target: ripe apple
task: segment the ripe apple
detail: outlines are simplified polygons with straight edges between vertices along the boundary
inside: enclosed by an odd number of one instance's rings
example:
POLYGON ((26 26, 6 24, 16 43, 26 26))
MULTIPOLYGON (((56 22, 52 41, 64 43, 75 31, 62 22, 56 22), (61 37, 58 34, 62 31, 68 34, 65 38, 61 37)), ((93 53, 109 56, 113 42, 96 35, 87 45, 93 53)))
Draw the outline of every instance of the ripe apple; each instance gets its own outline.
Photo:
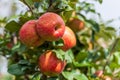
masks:
POLYGON ((101 77, 103 76, 103 70, 99 70, 95 72, 95 75, 100 78, 101 77))
POLYGON ((58 59, 56 55, 53 51, 49 50, 47 51, 42 54, 41 55, 39 58, 39 64, 38 62, 39 66, 39 67, 42 73, 48 76, 56 76, 60 74, 63 70, 66 64, 66 62, 59 59, 58 59))
POLYGON ((48 12, 44 14, 39 18, 37 25, 37 31, 39 35, 40 37, 41 35, 41 39, 42 38, 46 41, 55 41, 59 39, 63 36, 65 29, 65 24, 63 20, 58 14, 50 12, 48 12))
POLYGON ((83 29, 84 29, 84 22, 76 18, 74 18, 71 20, 70 21, 68 24, 68 25, 74 32, 78 32, 83 29))
POLYGON ((76 44, 76 38, 74 33, 69 27, 65 27, 65 32, 62 38, 64 45, 60 48, 65 51, 66 51, 71 48, 75 46, 76 44))
POLYGON ((8 49, 11 49, 13 47, 13 43, 12 42, 8 42, 6 45, 8 49))
POLYGON ((22 43, 29 47, 36 47, 42 44, 43 44, 44 41, 37 35, 36 28, 36 22, 38 21, 34 20, 29 20, 31 21, 26 22, 21 28, 19 32, 20 39, 22 43))

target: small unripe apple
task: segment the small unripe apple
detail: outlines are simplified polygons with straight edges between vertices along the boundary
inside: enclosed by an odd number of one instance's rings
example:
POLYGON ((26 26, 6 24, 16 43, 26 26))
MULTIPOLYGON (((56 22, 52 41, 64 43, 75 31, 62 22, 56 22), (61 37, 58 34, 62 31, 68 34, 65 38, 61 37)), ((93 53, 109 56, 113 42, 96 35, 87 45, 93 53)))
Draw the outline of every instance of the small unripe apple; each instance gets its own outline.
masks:
POLYGON ((58 14, 50 12, 48 12, 44 14, 39 18, 37 25, 37 31, 40 36, 46 41, 55 41, 59 39, 63 36, 65 29, 65 24, 63 20, 58 14))
POLYGON ((103 76, 103 70, 99 70, 95 72, 95 75, 100 78, 101 77, 103 76))
POLYGON ((103 80, 112 80, 112 78, 108 76, 104 76, 103 80))
POLYGON ((69 27, 65 27, 65 32, 62 38, 64 45, 60 48, 65 51, 66 51, 75 46, 76 44, 76 38, 74 33, 69 27))
POLYGON ((31 21, 26 22, 21 28, 19 32, 20 39, 22 43, 29 47, 36 47, 42 44, 43 44, 44 41, 37 35, 36 28, 36 22, 38 21, 34 20, 29 20, 31 21))
POLYGON ((38 61, 39 67, 42 73, 48 76, 56 76, 60 74, 63 70, 66 64, 66 62, 59 59, 58 59, 56 55, 53 51, 49 50, 44 53, 40 55, 42 56, 39 57, 39 63, 38 61))
POLYGON ((82 30, 82 28, 83 30, 85 25, 84 22, 76 18, 73 18, 68 24, 68 25, 74 32, 78 32, 82 30))

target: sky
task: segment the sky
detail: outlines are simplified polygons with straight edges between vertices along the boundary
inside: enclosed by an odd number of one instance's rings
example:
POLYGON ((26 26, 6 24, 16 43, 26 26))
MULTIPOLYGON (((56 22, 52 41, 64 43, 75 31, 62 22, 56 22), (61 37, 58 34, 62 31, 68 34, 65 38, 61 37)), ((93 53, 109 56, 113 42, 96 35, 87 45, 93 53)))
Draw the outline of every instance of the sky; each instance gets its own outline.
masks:
MULTIPOLYGON (((98 13, 99 11, 101 15, 103 20, 106 21, 112 19, 116 20, 112 23, 112 27, 113 26, 116 28, 120 27, 120 9, 119 11, 120 5, 120 0, 103 0, 103 3, 102 4, 96 3, 95 6, 98 13)), ((16 1, 18 0, 0 0, 0 18, 5 16, 9 15, 10 9, 10 4, 13 2, 11 1, 16 1), (9 1, 9 3, 7 2, 9 1)), ((24 6, 19 6, 19 10, 20 9, 19 11, 22 9, 24 10, 25 8, 21 8, 24 6)), ((91 1, 92 3, 92 0, 79 0, 82 1, 91 1)))
POLYGON ((108 21, 106 20, 114 19, 115 20, 112 24, 113 26, 117 28, 120 27, 120 0, 103 0, 103 2, 100 6, 100 4, 96 4, 96 10, 101 13, 101 15, 103 19, 103 20, 108 21))

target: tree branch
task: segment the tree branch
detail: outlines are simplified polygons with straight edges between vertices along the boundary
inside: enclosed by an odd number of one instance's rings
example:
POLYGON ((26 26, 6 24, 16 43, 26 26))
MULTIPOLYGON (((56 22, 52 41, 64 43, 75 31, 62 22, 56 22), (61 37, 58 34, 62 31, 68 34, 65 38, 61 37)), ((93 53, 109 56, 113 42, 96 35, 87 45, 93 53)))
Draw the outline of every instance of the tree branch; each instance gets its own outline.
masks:
POLYGON ((31 12, 33 16, 34 13, 32 9, 25 0, 22 1, 27 5, 27 6, 31 12))
POLYGON ((110 59, 112 55, 117 44, 119 40, 119 38, 117 38, 114 42, 112 47, 110 51, 107 59, 105 64, 103 68, 103 72, 104 71, 106 66, 110 63, 110 59))

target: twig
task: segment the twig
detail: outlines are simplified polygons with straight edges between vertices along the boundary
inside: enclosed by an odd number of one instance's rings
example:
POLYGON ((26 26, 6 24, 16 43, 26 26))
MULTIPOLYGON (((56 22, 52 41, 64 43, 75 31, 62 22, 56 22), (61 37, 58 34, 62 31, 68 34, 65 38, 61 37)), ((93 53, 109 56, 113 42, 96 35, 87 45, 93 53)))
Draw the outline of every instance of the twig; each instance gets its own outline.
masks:
POLYGON ((25 79, 26 80, 30 80, 27 74, 24 75, 25 79))
POLYGON ((51 6, 53 1, 51 0, 49 0, 49 9, 51 6))
POLYGON ((47 76, 43 74, 41 78, 41 80, 47 80, 47 76))
POLYGON ((28 6, 28 7, 32 14, 33 16, 34 13, 32 9, 25 0, 22 1, 28 6))
POLYGON ((104 71, 106 66, 109 64, 110 60, 110 58, 112 55, 117 43, 119 40, 119 38, 117 38, 113 44, 113 45, 110 51, 107 59, 105 64, 103 68, 103 72, 104 71))

